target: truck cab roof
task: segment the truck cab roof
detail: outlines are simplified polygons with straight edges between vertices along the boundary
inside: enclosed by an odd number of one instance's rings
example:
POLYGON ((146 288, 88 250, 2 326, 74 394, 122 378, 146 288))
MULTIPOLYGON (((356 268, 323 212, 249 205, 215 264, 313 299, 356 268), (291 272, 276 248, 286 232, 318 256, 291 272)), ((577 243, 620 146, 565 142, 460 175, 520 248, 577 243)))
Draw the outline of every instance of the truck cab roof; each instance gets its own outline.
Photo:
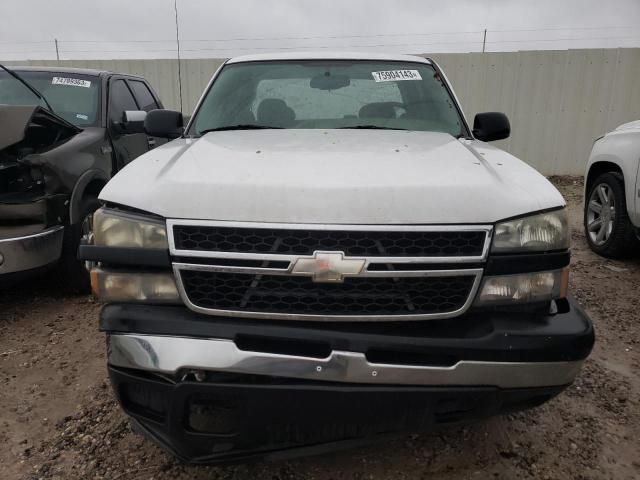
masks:
POLYGON ((286 52, 284 53, 268 53, 244 55, 231 58, 225 63, 230 64, 248 62, 299 60, 363 60, 413 62, 432 64, 431 60, 420 56, 388 53, 354 52, 286 52))
POLYGON ((83 75, 94 76, 98 77, 103 76, 119 75, 143 79, 143 77, 134 74, 115 72, 108 70, 104 70, 85 68, 57 67, 59 66, 7 66, 12 70, 18 72, 44 72, 61 73, 83 75))

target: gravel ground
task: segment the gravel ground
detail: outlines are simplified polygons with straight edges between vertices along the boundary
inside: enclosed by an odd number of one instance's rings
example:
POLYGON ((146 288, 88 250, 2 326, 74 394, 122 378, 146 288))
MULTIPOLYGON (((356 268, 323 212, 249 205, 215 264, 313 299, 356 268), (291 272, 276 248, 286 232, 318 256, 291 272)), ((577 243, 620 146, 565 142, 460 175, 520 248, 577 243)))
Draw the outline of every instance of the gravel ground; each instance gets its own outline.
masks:
POLYGON ((161 450, 130 431, 128 423, 112 397, 105 370, 104 336, 97 332, 97 318, 100 306, 89 297, 66 297, 49 277, 0 293, 0 445, 0 462, 3 478, 108 479, 190 478, 199 479, 386 479, 390 478, 477 479, 640 479, 640 312, 640 256, 624 261, 611 261, 598 257, 588 249, 580 226, 582 187, 579 179, 554 178, 570 205, 573 247, 571 291, 593 318, 598 336, 595 349, 575 384, 557 398, 539 408, 462 427, 450 427, 431 433, 400 438, 364 448, 287 462, 211 467, 194 467, 179 464, 161 450))

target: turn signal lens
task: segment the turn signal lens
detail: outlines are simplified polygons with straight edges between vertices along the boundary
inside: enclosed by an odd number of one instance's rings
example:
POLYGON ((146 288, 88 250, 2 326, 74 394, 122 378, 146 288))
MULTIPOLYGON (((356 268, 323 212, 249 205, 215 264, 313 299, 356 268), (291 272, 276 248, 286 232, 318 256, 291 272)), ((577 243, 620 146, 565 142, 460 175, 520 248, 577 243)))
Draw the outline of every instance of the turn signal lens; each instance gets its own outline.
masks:
POLYGON ((476 306, 486 306, 531 303, 547 301, 566 297, 567 292, 569 267, 562 270, 521 274, 486 277, 483 282, 474 304, 476 306))
POLYGON ((103 302, 139 302, 162 303, 180 303, 180 298, 173 275, 169 273, 134 273, 104 270, 100 268, 93 268, 91 272, 91 282, 93 294, 103 302))

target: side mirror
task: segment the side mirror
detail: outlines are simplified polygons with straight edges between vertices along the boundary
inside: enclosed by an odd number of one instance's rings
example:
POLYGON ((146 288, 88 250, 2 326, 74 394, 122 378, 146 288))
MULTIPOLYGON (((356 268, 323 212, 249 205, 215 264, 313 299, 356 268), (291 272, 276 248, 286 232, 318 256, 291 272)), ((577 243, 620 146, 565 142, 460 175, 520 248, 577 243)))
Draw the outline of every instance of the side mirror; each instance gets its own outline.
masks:
POLYGON ((172 139, 180 137, 183 132, 184 119, 182 113, 176 111, 159 109, 149 111, 144 121, 144 129, 148 135, 158 137, 172 139))
POLYGON ((508 138, 510 134, 510 123, 506 115, 500 112, 487 112, 483 113, 479 113, 474 117, 473 133, 474 137, 483 141, 493 141, 508 138))
POLYGON ((148 112, 142 111, 124 111, 122 121, 120 127, 121 133, 125 134, 129 134, 144 133, 144 121, 148 112))

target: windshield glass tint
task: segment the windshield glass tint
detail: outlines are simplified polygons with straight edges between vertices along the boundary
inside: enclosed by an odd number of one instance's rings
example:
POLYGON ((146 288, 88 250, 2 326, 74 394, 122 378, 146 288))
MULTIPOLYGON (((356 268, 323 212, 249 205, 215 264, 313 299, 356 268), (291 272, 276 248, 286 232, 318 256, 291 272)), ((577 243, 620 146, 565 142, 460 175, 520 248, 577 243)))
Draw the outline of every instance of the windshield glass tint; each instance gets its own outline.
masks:
POLYGON ((313 129, 370 127, 445 132, 458 137, 463 131, 462 122, 451 97, 432 65, 407 62, 354 61, 274 61, 240 63, 225 66, 214 82, 197 114, 189 133, 198 135, 207 130, 243 125, 282 128, 313 129))
MULTIPOLYGON (((94 125, 98 122, 99 86, 97 77, 67 73, 37 72, 25 72, 15 71, 18 75, 40 92, 47 100, 56 114, 71 123, 80 127, 94 125)), ((46 108, 46 104, 37 97, 23 84, 6 72, 0 72, 0 105, 39 105, 46 108)))

